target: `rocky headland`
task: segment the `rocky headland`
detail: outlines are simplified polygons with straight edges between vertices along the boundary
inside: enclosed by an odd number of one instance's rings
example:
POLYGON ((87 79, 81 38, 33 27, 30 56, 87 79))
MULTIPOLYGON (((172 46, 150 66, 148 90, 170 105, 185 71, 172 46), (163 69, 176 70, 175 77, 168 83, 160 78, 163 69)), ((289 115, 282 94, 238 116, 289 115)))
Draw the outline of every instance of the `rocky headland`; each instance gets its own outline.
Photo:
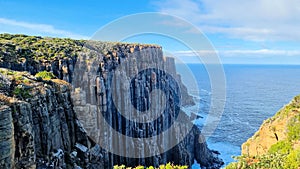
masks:
POLYGON ((300 165, 300 96, 296 96, 290 103, 286 105, 280 110, 272 117, 264 121, 258 131, 250 138, 246 142, 242 144, 242 156, 236 158, 237 162, 232 163, 225 168, 232 169, 259 168, 282 169, 299 169, 300 165))
POLYGON ((176 71, 174 59, 163 57, 161 46, 91 41, 53 38, 46 38, 34 36, 1 34, 0 39, 0 143, 0 168, 111 168, 115 165, 135 166, 139 165, 148 166, 156 166, 170 162, 175 164, 191 166, 195 160, 204 168, 219 168, 224 163, 217 156, 214 151, 209 150, 205 141, 198 127, 186 122, 190 116, 180 116, 182 124, 173 130, 172 134, 166 136, 166 141, 171 139, 178 144, 164 153, 145 158, 133 158, 129 157, 132 152, 128 148, 139 145, 142 151, 151 145, 156 145, 159 150, 164 148, 154 142, 143 141, 138 143, 129 142, 124 144, 117 139, 112 139, 112 132, 99 132, 106 134, 95 137, 97 130, 107 130, 103 128, 98 128, 99 110, 111 126, 117 131, 123 134, 140 139, 155 136, 167 129, 178 116, 176 112, 179 106, 194 105, 193 98, 189 96, 187 90, 176 71), (115 107, 112 93, 116 93, 120 106, 127 112, 135 112, 129 107, 127 102, 133 102, 135 108, 139 110, 147 109, 150 103, 159 102, 164 98, 149 96, 150 92, 157 89, 163 90, 168 100, 166 107, 166 116, 151 123, 137 125, 123 118, 115 107), (128 156, 119 156, 108 151, 97 144, 99 140, 119 148, 119 152, 128 156), (125 84, 131 84, 130 89, 131 95, 122 95, 124 89, 128 89, 125 84), (180 135, 185 130, 188 134, 181 140, 180 135), (146 69, 150 66, 162 70, 146 69), (118 80, 114 80, 117 76, 118 80))

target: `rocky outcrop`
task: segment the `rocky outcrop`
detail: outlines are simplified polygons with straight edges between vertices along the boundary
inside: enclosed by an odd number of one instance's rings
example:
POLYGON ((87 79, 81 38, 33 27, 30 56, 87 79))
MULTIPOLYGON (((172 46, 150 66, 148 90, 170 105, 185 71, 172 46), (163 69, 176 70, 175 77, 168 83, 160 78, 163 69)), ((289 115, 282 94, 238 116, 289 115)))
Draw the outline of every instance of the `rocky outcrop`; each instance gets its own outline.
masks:
POLYGON ((300 123, 300 96, 296 96, 290 103, 286 105, 280 110, 272 117, 264 121, 259 130, 250 138, 242 146, 242 155, 235 158, 236 161, 229 164, 225 169, 241 169, 254 168, 287 169, 298 169, 300 166, 300 123))
MULTIPOLYGON (((171 133, 165 137, 165 141, 148 139, 136 143, 119 141, 123 138, 116 138, 111 130, 100 124, 99 128, 99 114, 102 113, 103 117, 110 126, 115 130, 124 135, 137 138, 146 138, 158 135, 169 128, 177 117, 176 111, 180 111, 180 101, 183 101, 183 105, 192 104, 191 98, 187 95, 187 90, 182 83, 179 75, 176 74, 175 64, 173 58, 163 58, 161 47, 150 46, 145 47, 140 45, 132 46, 127 46, 123 45, 116 49, 116 55, 109 56, 103 56, 97 49, 95 53, 79 56, 76 64, 72 83, 75 88, 73 95, 74 103, 74 108, 82 122, 84 127, 93 139, 108 145, 114 145, 114 150, 128 158, 115 156, 111 154, 105 155, 105 158, 110 160, 111 164, 125 164, 131 166, 144 165, 146 166, 153 165, 157 166, 169 162, 182 165, 189 165, 193 164, 195 159, 204 166, 217 166, 222 163, 218 158, 214 157, 212 152, 208 149, 205 141, 201 143, 199 141, 200 134, 197 127, 192 127, 191 120, 182 120, 181 125, 173 129, 171 133), (160 107, 165 108, 165 116, 160 116, 151 123, 141 124, 135 123, 121 116, 135 117, 136 110, 145 111, 150 103, 160 107), (160 151, 166 153, 149 158, 145 158, 135 159, 129 158, 134 152, 129 150, 139 146, 142 150, 136 157, 151 154, 151 151, 160 151), (163 93, 150 97, 150 92, 158 88, 163 93), (172 141, 180 143, 172 149, 168 149, 164 150, 165 147, 170 147, 172 141), (182 138, 175 133, 187 133, 186 139, 180 140, 182 138), (164 93, 169 100, 166 105, 163 104, 164 93), (153 147, 153 144, 161 150, 150 149, 146 150, 147 147, 153 147), (93 57, 95 54, 99 57, 93 57), (102 130, 98 136, 99 130, 102 130)), ((94 42, 91 46, 99 49, 98 44, 94 42)), ((151 118, 149 115, 144 118, 151 118)))
MULTIPOLYGON (((89 41, 84 42, 67 40, 69 46, 56 49, 56 53, 47 55, 44 59, 34 59, 35 55, 44 55, 40 44, 48 44, 48 48, 52 50, 54 41, 31 37, 37 45, 31 49, 29 45, 20 49, 15 41, 2 51, 0 66, 19 71, 28 71, 31 75, 44 70, 51 72, 60 79, 48 81, 33 77, 26 73, 18 73, 3 69, 1 79, 2 86, 0 90, 2 95, 0 115, 7 120, 0 124, 0 134, 5 135, 0 143, 8 146, 0 154, 0 165, 7 168, 12 166, 18 168, 31 168, 47 166, 66 167, 75 167, 76 165, 88 168, 109 168, 117 164, 124 164, 128 166, 145 165, 157 165, 169 162, 189 166, 194 163, 194 159, 198 161, 202 167, 211 168, 219 168, 223 163, 212 151, 208 149, 205 141, 198 128, 191 123, 188 116, 179 110, 181 105, 194 105, 192 97, 188 95, 186 87, 182 84, 180 76, 176 74, 174 59, 163 57, 161 47, 152 45, 145 45, 97 42, 89 41), (156 136, 170 128, 179 117, 178 126, 173 128, 171 133, 166 136, 163 142, 156 140, 148 141, 128 142, 124 144, 118 139, 112 139, 113 133, 99 123, 99 116, 100 112, 106 121, 114 130, 127 136, 139 139, 156 136), (124 110, 129 117, 133 117, 137 110, 143 111, 151 108, 151 103, 155 108, 164 107, 163 115, 149 123, 137 123, 122 117, 120 110, 124 110), (131 146, 140 148, 140 157, 144 157, 147 151, 159 151, 164 153, 144 158, 132 158, 131 146), (126 155, 124 157, 108 152, 96 143, 101 143, 118 147, 118 151, 126 155), (152 91, 161 90, 162 93, 151 96, 152 91), (145 150, 149 147, 154 145, 155 149, 145 150), (172 149, 163 150, 166 146, 172 149), (174 147, 170 145, 176 143, 174 147), (73 88, 68 85, 72 84, 73 88)), ((152 116, 147 116, 141 120, 146 120, 152 116)))
POLYGON ((293 138, 287 138, 294 134, 299 135, 300 129, 299 124, 300 114, 300 96, 296 96, 290 103, 285 106, 280 110, 272 117, 264 121, 259 130, 250 138, 246 142, 242 144, 242 154, 250 156, 262 155, 267 153, 272 146, 281 141, 292 140, 294 149, 300 148, 300 141, 297 136, 293 141, 293 138), (293 125, 295 128, 291 128, 293 125), (290 133, 294 131, 296 133, 290 133))
MULTIPOLYGON (((0 67, 18 71, 27 71, 34 75, 37 73, 45 70, 51 72, 59 78, 68 82, 72 83, 74 75, 75 66, 81 70, 93 71, 102 69, 102 73, 110 72, 116 68, 121 62, 127 58, 136 58, 131 60, 140 65, 127 65, 128 66, 133 66, 132 69, 140 70, 148 66, 149 62, 152 62, 151 66, 165 65, 169 67, 157 67, 160 68, 167 68, 167 70, 171 75, 176 77, 181 89, 183 97, 182 102, 183 105, 193 105, 194 103, 192 97, 188 95, 186 87, 181 83, 180 76, 176 74, 176 70, 173 58, 163 58, 162 47, 155 45, 127 44, 123 43, 113 42, 85 41, 72 40, 68 39, 46 38, 35 36, 0 34, 0 44, 1 48, 0 53, 0 67), (76 63, 78 58, 83 59, 80 64, 76 63), (143 61, 149 61, 142 64, 143 61), (135 68, 135 66, 140 66, 135 68)), ((134 64, 130 62, 126 64, 134 64)))
POLYGON ((0 136, 0 146, 1 144, 0 153, 0 168, 12 168, 14 152, 14 131, 12 123, 13 123, 12 119, 11 108, 10 110, 9 106, 1 106, 0 111, 0 136))
MULTIPOLYGON (((1 140, 0 154, 1 168, 41 168, 48 167, 66 167, 65 159, 65 155, 69 156, 74 147, 75 143, 80 143, 88 146, 93 142, 90 142, 84 130, 80 125, 73 110, 73 106, 70 97, 70 85, 60 80, 39 82, 32 76, 27 73, 22 73, 1 69, 0 80, 1 91, 0 104, 1 126, 0 134, 2 135, 1 140)), ((75 161, 69 165, 75 164, 75 161)))

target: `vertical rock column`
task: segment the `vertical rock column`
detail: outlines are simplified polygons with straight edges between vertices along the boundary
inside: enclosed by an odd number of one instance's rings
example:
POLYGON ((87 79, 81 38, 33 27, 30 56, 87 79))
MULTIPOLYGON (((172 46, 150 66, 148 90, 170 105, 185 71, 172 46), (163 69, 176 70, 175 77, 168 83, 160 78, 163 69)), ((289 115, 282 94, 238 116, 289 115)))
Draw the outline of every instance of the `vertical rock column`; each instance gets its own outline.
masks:
POLYGON ((12 163, 14 155, 14 138, 12 118, 12 113, 11 109, 7 106, 1 106, 0 109, 0 131, 1 129, 0 136, 0 168, 13 168, 12 163))

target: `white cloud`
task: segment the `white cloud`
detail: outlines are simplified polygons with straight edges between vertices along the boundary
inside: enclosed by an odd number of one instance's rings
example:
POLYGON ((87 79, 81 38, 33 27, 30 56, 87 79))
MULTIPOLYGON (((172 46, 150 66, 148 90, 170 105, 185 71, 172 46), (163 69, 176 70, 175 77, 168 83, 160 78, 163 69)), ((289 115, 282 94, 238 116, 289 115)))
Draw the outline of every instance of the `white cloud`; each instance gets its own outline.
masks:
MULTIPOLYGON (((48 35, 49 34, 53 36, 66 37, 78 39, 89 39, 89 37, 76 34, 75 34, 71 32, 59 29, 57 29, 53 26, 52 25, 42 24, 30 23, 26 22, 18 21, 13 20, 4 18, 0 18, 0 25, 13 29, 20 28, 24 31, 22 32, 17 32, 20 33, 26 32, 24 29, 33 31, 48 35)), ((8 33, 12 33, 14 32, 10 32, 8 33)))
POLYGON ((235 50, 223 51, 224 56, 235 56, 248 55, 253 55, 262 56, 262 57, 267 55, 276 56, 300 56, 300 50, 273 50, 265 49, 261 49, 259 50, 235 50))
POLYGON ((180 51, 174 52, 174 55, 183 57, 194 56, 197 54, 201 56, 204 56, 213 54, 217 54, 222 57, 233 57, 238 56, 236 57, 245 56, 252 56, 256 57, 272 56, 300 56, 300 50, 275 50, 265 49, 262 49, 258 50, 230 50, 216 51, 204 50, 193 52, 195 51, 180 51))
POLYGON ((219 53, 217 51, 209 50, 200 50, 198 51, 177 51, 173 53, 175 56, 189 56, 202 55, 206 55, 215 54, 219 53))
POLYGON ((179 16, 199 26, 199 28, 208 33, 221 33, 231 36, 229 37, 242 38, 248 40, 262 41, 267 40, 300 40, 300 33, 298 30, 300 27, 300 0, 252 0, 248 1, 232 0, 221 1, 219 0, 163 0, 155 3, 159 11, 179 16))

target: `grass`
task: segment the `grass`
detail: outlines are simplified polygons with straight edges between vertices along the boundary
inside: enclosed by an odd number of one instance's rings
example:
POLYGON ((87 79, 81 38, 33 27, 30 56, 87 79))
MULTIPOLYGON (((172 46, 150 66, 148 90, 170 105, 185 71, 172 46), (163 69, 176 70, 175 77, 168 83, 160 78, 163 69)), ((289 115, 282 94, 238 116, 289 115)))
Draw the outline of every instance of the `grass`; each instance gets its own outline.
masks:
POLYGON ((268 153, 273 154, 278 153, 283 154, 287 154, 292 150, 292 146, 291 142, 290 142, 286 140, 284 141, 280 141, 273 145, 269 148, 268 153))
POLYGON ((40 71, 42 72, 38 72, 35 76, 35 77, 40 78, 47 80, 56 79, 56 77, 53 73, 45 71, 40 71))
POLYGON ((298 112, 298 115, 294 118, 289 121, 288 126, 288 131, 287 136, 288 134, 288 139, 291 141, 296 140, 300 140, 300 115, 298 112))
POLYGON ((17 86, 13 91, 12 93, 15 97, 25 99, 32 97, 30 93, 30 89, 25 89, 17 86))

